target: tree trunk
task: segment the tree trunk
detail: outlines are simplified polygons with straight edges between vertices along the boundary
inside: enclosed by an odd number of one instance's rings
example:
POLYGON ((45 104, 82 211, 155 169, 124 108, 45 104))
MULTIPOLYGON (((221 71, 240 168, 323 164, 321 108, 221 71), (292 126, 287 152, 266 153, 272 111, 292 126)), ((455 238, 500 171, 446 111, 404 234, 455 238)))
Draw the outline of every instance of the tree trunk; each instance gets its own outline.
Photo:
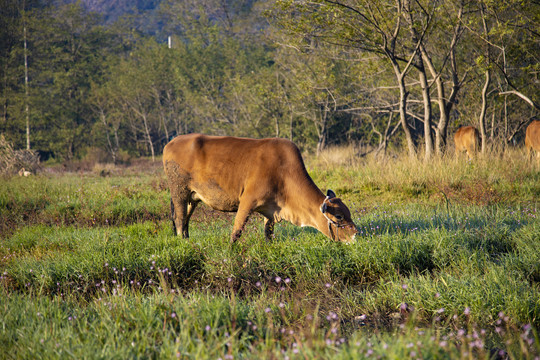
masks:
POLYGON ((155 160, 155 155, 154 148, 151 136, 148 125, 147 120, 145 115, 144 114, 142 115, 144 127, 145 130, 146 140, 150 149, 151 153, 152 162, 156 161, 155 160))
POLYGON ((487 43, 486 46, 486 61, 487 61, 485 73, 485 82, 482 91, 482 101, 481 112, 479 118, 479 123, 481 139, 481 153, 485 154, 487 146, 486 124, 487 100, 487 94, 489 87, 491 79, 491 74, 489 68, 490 55, 489 32, 488 23, 487 25, 485 12, 484 3, 480 3, 480 9, 482 16, 483 27, 484 31, 484 35, 487 43))
POLYGON ((489 69, 485 71, 485 81, 484 86, 482 90, 482 101, 481 112, 479 118, 479 124, 481 139, 481 154, 485 154, 487 146, 487 142, 486 127, 485 121, 487 109, 487 95, 488 89, 490 84, 491 76, 489 69))
POLYGON ((24 58, 25 80, 25 104, 26 126, 26 147, 29 151, 31 147, 30 144, 30 135, 29 102, 28 79, 28 65, 27 42, 27 30, 25 17, 27 16, 24 13, 23 18, 23 26, 24 48, 24 58))
POLYGON ((407 117, 406 113, 408 92, 407 93, 404 77, 406 76, 400 72, 398 64, 393 60, 392 63, 396 76, 400 92, 399 109, 400 118, 400 122, 404 131, 408 149, 409 157, 412 159, 416 158, 416 150, 409 125, 407 121, 407 117))
POLYGON ((327 114, 326 110, 322 109, 320 111, 321 123, 321 127, 320 131, 318 128, 318 139, 316 153, 317 158, 325 147, 326 145, 326 134, 327 136, 326 119, 327 114))
MULTIPOLYGON (((116 164, 117 160, 118 144, 118 139, 116 139, 116 143, 114 144, 112 143, 109 132, 109 127, 106 120, 106 116, 103 110, 100 110, 100 117, 105 128, 107 142, 109 151, 111 155, 114 164, 116 164)), ((116 131, 115 134, 116 136, 116 131)))
POLYGON ((425 159, 426 161, 430 160, 433 154, 433 140, 431 132, 431 121, 432 113, 429 84, 428 84, 424 66, 422 60, 419 55, 418 65, 419 73, 419 78, 422 90, 423 101, 424 111, 424 127, 425 149, 425 159))

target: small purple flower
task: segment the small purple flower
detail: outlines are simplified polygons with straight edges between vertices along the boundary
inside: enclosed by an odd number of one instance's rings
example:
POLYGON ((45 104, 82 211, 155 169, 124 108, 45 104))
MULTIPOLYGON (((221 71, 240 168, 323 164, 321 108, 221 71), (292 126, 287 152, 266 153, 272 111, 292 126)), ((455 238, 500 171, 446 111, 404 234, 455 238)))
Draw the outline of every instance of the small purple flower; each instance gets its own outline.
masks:
POLYGON ((208 324, 205 328, 205 329, 207 332, 211 330, 211 328, 208 324))
POLYGON ((465 307, 464 312, 465 315, 469 315, 470 313, 470 308, 469 307, 465 307))
POLYGON ((257 281, 255 285, 258 287, 262 286, 261 285, 261 282, 259 281, 257 281))
POLYGON ((408 287, 408 285, 407 284, 403 284, 402 287, 402 289, 406 290, 408 287))
POLYGON ((280 283, 282 279, 280 278, 282 277, 276 276, 275 278, 275 282, 278 283, 280 283))
POLYGON ((288 284, 289 283, 291 282, 291 279, 289 278, 287 278, 283 281, 288 284))
POLYGON ((265 310, 266 313, 270 313, 271 312, 271 308, 269 307, 268 306, 265 310))

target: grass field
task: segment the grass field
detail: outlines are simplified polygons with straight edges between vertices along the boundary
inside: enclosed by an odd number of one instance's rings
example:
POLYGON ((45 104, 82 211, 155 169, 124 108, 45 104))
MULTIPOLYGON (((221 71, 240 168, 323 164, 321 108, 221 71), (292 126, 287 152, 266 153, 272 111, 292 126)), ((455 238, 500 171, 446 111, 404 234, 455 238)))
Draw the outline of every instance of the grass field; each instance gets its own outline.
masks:
POLYGON ((361 234, 351 246, 333 242, 314 230, 279 223, 274 241, 264 242, 262 218, 253 215, 240 242, 233 246, 228 243, 234 217, 199 206, 191 222, 190 240, 173 237, 169 216, 169 194, 160 164, 82 173, 48 173, 26 178, 0 179, 0 359, 125 359, 129 358, 190 359, 298 359, 302 358, 373 359, 489 359, 536 359, 540 358, 540 173, 536 165, 527 163, 519 153, 467 162, 449 158, 426 164, 401 159, 378 163, 374 160, 346 159, 337 164, 331 152, 307 161, 309 172, 321 189, 332 188, 348 204, 361 234))

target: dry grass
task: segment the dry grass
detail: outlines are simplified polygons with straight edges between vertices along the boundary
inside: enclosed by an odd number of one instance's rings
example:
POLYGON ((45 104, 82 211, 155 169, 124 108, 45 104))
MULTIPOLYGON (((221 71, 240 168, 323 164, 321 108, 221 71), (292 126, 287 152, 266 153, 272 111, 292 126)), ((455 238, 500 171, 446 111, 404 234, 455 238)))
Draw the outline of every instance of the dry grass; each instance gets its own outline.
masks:
POLYGON ((405 153, 384 158, 374 156, 374 152, 362 157, 355 154, 362 153, 350 145, 342 148, 336 147, 330 148, 322 152, 319 157, 307 156, 306 163, 314 176, 317 184, 342 189, 341 192, 363 193, 367 191, 371 193, 365 200, 369 203, 374 194, 373 190, 378 190, 381 197, 374 199, 378 202, 394 199, 398 193, 398 200, 408 201, 412 198, 423 198, 431 202, 444 202, 446 198, 462 202, 483 205, 532 201, 540 195, 540 167, 533 161, 528 160, 524 152, 518 149, 486 155, 480 155, 470 161, 464 156, 456 156, 452 153, 427 161, 409 158, 405 153))

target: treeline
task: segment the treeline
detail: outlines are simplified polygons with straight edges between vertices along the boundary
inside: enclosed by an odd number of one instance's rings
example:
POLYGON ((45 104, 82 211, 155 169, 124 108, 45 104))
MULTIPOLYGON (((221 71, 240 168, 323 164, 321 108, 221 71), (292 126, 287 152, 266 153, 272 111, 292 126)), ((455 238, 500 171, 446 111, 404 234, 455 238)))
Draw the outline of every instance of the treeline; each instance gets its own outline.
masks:
POLYGON ((37 149, 43 157, 67 161, 101 151, 108 161, 120 162, 130 156, 156 156, 174 135, 191 132, 258 137, 276 136, 290 138, 305 149, 319 151, 329 144, 360 142, 383 154, 388 147, 407 150, 412 157, 422 153, 427 158, 447 150, 452 132, 461 124, 475 124, 483 134, 483 149, 519 144, 526 124, 539 113, 540 6, 537 2, 508 1, 422 1, 396 0, 314 1, 164 0, 153 8, 116 18, 88 11, 82 3, 60 5, 37 0, 1 0, 0 21, 1 34, 0 45, 1 104, 0 131, 15 147, 37 149))

